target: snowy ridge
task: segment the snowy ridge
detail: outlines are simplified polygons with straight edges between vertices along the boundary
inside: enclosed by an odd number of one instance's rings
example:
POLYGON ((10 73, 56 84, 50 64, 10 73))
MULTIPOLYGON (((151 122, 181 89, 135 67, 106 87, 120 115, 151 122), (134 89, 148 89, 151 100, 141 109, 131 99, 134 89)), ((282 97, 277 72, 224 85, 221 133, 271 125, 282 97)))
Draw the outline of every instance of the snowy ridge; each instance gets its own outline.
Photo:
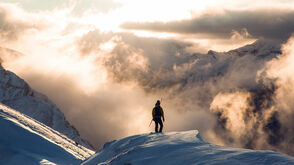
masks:
POLYGON ((0 141, 0 164, 4 163, 7 164, 19 164, 17 162, 28 161, 28 164, 39 164, 51 162, 51 163, 64 164, 77 164, 81 161, 93 154, 94 152, 80 145, 76 145, 75 142, 62 134, 43 124, 23 114, 5 106, 0 103, 0 128, 1 132, 0 141))
MULTIPOLYGON (((41 94, 30 88, 30 86, 22 79, 12 72, 6 70, 2 67, 0 62, 0 102, 20 112, 29 116, 58 131, 77 142, 89 148, 92 148, 90 144, 86 141, 81 138, 77 130, 72 126, 70 124, 66 119, 64 115, 45 95, 41 94)), ((0 57, 2 56, 0 50, 0 57)))
POLYGON ((164 165, 166 164, 171 165, 210 164, 252 164, 266 165, 275 164, 294 164, 294 158, 286 155, 271 151, 258 151, 219 146, 205 142, 201 138, 197 130, 191 130, 193 131, 179 132, 174 132, 159 134, 152 133, 148 134, 137 135, 106 143, 103 149, 98 152, 87 160, 82 163, 84 165, 109 165, 107 164, 116 165, 164 165))
POLYGON ((256 56, 262 58, 273 58, 280 54, 282 54, 281 49, 281 43, 275 43, 277 42, 261 39, 258 40, 251 44, 246 45, 242 47, 226 52, 226 54, 234 56, 239 56, 239 57, 250 54, 251 55, 256 56))

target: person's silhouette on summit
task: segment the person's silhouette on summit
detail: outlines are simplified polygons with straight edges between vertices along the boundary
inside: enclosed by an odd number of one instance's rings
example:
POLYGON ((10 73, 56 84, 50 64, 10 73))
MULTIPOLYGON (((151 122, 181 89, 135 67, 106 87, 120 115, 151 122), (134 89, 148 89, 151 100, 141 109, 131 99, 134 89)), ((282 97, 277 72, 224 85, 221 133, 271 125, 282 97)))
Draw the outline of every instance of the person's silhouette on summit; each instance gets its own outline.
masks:
POLYGON ((155 130, 156 134, 157 132, 162 132, 163 124, 163 123, 161 119, 162 117, 163 121, 165 121, 164 117, 164 113, 162 107, 160 106, 160 102, 158 99, 157 101, 154 108, 153 109, 152 113, 153 119, 155 123, 155 130), (158 125, 159 123, 160 127, 159 131, 158 130, 158 125))

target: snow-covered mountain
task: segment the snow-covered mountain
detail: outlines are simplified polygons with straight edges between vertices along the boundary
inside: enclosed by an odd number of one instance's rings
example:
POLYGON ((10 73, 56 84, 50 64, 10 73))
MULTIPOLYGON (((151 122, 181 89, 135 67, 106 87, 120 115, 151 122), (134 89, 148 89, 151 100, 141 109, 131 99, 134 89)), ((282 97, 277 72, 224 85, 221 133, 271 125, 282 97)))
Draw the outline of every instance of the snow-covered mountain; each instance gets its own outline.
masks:
POLYGON ((93 154, 94 152, 80 145, 78 145, 72 140, 62 134, 43 124, 21 113, 0 103, 0 164, 10 165, 23 164, 29 165, 40 164, 79 164, 83 160, 93 154))
POLYGON ((282 53, 280 49, 281 49, 281 43, 278 43, 273 41, 261 39, 258 40, 251 44, 246 45, 242 47, 232 50, 228 51, 226 54, 234 56, 242 56, 250 54, 255 56, 262 57, 267 57, 271 58, 276 56, 282 53))
MULTIPOLYGON (((89 148, 92 148, 90 144, 86 141, 80 138, 78 131, 72 126, 70 124, 65 118, 64 114, 44 95, 34 90, 22 79, 12 72, 4 69, 0 62, 0 102, 22 113, 27 115, 48 126, 62 133, 73 140, 89 148)), ((1 48, 0 53, 5 50, 7 55, 8 50, 13 56, 17 56, 16 55, 15 51, 7 49, 1 48)), ((1 53, 0 57, 3 57, 1 53)), ((4 57, 5 58, 9 57, 4 57)))
POLYGON ((87 160, 82 163, 82 165, 95 165, 99 164, 116 165, 179 165, 194 165, 201 164, 210 165, 225 164, 229 165, 244 164, 268 165, 275 164, 283 165, 284 164, 294 164, 294 158, 286 155, 271 151, 257 151, 246 149, 235 148, 219 146, 203 141, 198 131, 193 129, 192 131, 163 133, 153 133, 137 135, 109 142, 105 144, 103 149, 98 152, 87 160))
MULTIPOLYGON (((236 71, 241 72, 246 71, 244 76, 253 76, 254 81, 256 77, 254 73, 261 69, 265 63, 275 58, 281 54, 281 43, 277 43, 265 40, 257 40, 255 42, 236 49, 231 50, 227 52, 217 52, 210 49, 207 54, 200 54, 196 53, 189 57, 190 62, 187 69, 187 63, 184 63, 178 66, 175 70, 181 71, 185 69, 184 77, 185 79, 190 78, 193 84, 196 81, 206 81, 212 79, 218 79, 219 77, 229 75, 236 71)), ((231 76, 229 80, 232 80, 231 76)))

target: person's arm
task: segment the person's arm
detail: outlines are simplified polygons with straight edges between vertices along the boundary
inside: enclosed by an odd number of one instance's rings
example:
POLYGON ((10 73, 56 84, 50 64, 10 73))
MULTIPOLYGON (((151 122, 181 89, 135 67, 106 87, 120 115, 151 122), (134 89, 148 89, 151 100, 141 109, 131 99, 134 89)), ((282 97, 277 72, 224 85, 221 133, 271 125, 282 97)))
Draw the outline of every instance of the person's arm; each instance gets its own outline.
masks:
POLYGON ((153 107, 152 114, 152 119, 154 119, 155 109, 153 107))
POLYGON ((161 110, 161 114, 162 114, 163 121, 165 121, 164 114, 164 112, 162 108, 159 110, 161 110))

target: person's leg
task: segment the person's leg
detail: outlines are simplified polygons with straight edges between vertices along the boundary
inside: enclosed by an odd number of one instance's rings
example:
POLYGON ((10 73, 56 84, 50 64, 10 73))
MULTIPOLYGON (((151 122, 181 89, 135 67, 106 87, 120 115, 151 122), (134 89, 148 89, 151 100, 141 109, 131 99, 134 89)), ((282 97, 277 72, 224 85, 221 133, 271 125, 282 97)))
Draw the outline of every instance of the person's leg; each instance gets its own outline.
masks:
POLYGON ((159 132, 162 132, 163 127, 163 123, 161 119, 160 119, 158 123, 160 124, 160 128, 159 132))
POLYGON ((158 120, 154 120, 155 122, 155 131, 157 134, 158 130, 158 120))

